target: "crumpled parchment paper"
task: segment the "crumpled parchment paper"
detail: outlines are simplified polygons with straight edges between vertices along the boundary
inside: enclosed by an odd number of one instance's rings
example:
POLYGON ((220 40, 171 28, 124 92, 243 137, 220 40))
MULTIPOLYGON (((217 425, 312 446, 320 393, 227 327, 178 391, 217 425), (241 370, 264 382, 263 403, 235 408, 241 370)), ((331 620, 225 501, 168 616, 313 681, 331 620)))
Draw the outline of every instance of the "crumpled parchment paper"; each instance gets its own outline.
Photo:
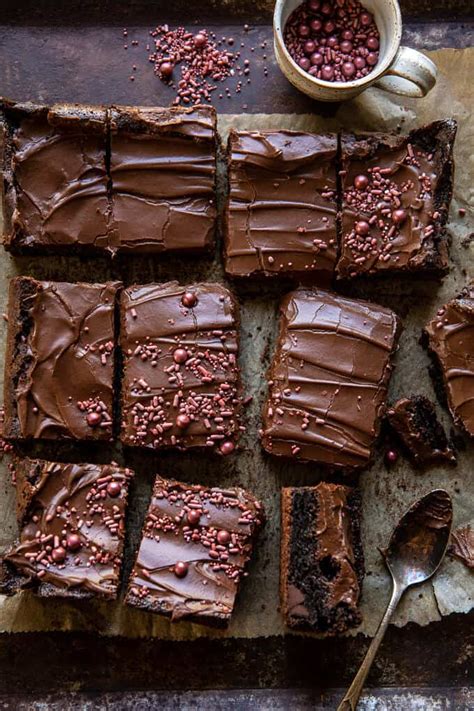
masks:
MULTIPOLYGON (((257 441, 261 403, 266 391, 264 376, 273 349, 277 324, 275 316, 279 300, 288 286, 265 283, 265 287, 237 287, 242 303, 242 366, 247 392, 255 397, 247 412, 248 430, 241 455, 225 460, 196 455, 139 453, 126 454, 126 463, 137 471, 128 519, 126 574, 130 569, 155 472, 198 483, 229 485, 239 483, 253 490, 265 503, 269 519, 237 604, 236 614, 228 631, 215 631, 187 623, 171 625, 167 620, 114 603, 93 601, 77 603, 38 599, 28 592, 10 599, 0 596, 0 631, 87 630, 109 635, 150 636, 180 640, 200 637, 254 637, 284 634, 284 629, 278 610, 279 540, 279 487, 317 483, 323 476, 317 466, 281 462, 264 455, 257 441)), ((392 307, 403 317, 404 329, 390 389, 390 399, 415 392, 435 398, 428 372, 429 359, 418 343, 421 329, 439 306, 454 295, 474 274, 474 248, 468 236, 474 233, 474 125, 470 117, 474 101, 474 49, 457 50, 447 49, 429 53, 441 72, 436 87, 424 100, 400 100, 373 88, 340 107, 335 117, 328 120, 316 115, 220 115, 219 127, 224 142, 229 128, 250 129, 288 128, 314 131, 355 130, 406 130, 451 115, 460 123, 455 151, 456 165, 455 191, 449 227, 453 236, 451 273, 441 285, 426 281, 411 282, 386 279, 385 283, 352 287, 351 293, 392 307), (460 218, 458 208, 466 209, 466 217, 460 218)), ((373 636, 389 596, 389 579, 377 548, 384 547, 399 516, 418 498, 436 486, 448 489, 454 500, 454 526, 474 521, 474 442, 467 442, 456 468, 438 467, 420 475, 403 458, 388 471, 381 456, 361 478, 364 517, 363 538, 367 566, 362 605, 364 621, 358 631, 373 636)), ((7 280, 15 274, 27 274, 43 279, 98 281, 121 277, 126 284, 178 278, 184 283, 200 279, 223 280, 223 273, 218 254, 213 261, 175 258, 157 259, 138 258, 111 265, 104 259, 14 258, 0 252, 0 312, 6 310, 7 280)), ((474 574, 459 561, 447 558, 434 580, 414 589, 404 597, 394 620, 399 627, 410 621, 425 625, 453 612, 468 612, 474 605, 474 574)), ((14 492, 5 461, 0 470, 0 551, 15 539, 14 492)), ((34 447, 31 454, 87 461, 125 461, 121 448, 102 450, 93 447, 34 447)), ((438 408, 447 429, 453 426, 448 413, 438 408)), ((2 353, 7 329, 0 326, 0 349, 2 353)))

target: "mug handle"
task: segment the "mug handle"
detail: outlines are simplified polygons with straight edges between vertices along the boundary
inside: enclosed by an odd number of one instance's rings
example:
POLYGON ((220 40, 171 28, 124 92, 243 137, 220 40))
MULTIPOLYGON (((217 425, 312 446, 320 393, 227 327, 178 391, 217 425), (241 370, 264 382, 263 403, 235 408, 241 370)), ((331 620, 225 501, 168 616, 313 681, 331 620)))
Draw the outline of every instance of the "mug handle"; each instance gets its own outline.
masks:
POLYGON ((401 46, 393 63, 384 75, 374 83, 374 86, 389 92, 400 95, 417 98, 424 97, 435 85, 438 71, 436 66, 430 59, 420 52, 410 48, 401 46))

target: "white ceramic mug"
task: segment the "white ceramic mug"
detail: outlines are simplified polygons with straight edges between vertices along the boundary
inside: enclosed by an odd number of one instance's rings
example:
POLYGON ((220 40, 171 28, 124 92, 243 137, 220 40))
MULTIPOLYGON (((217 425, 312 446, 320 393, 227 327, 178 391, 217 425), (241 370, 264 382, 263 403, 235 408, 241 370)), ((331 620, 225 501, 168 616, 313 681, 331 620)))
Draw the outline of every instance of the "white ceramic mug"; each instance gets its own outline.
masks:
POLYGON ((363 78, 345 82, 330 82, 321 80, 310 75, 300 67, 291 57, 284 43, 283 34, 287 20, 293 11, 302 4, 302 0, 276 0, 273 25, 276 60, 284 74, 293 85, 304 93, 317 100, 326 101, 343 101, 359 94, 370 86, 375 86, 393 93, 411 97, 423 97, 433 88, 437 77, 437 69, 435 64, 423 54, 413 49, 400 46, 402 30, 401 12, 397 0, 363 0, 362 5, 373 14, 380 34, 379 60, 373 71, 363 78))

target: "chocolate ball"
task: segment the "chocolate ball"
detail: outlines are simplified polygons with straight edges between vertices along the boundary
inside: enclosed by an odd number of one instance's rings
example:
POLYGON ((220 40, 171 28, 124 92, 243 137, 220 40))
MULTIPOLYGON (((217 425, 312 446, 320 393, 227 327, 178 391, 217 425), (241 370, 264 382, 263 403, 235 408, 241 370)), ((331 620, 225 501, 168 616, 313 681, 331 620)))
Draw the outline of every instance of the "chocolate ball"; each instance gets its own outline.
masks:
POLYGON ((319 68, 316 66, 311 66, 308 72, 311 76, 317 76, 319 71, 319 68))
POLYGON ((348 54, 352 51, 353 47, 353 45, 351 41, 347 40, 343 40, 340 44, 340 49, 343 53, 348 54))
POLYGON ((366 43, 366 47, 370 50, 378 50, 379 48, 379 41, 376 37, 372 36, 367 39, 366 43))
POLYGON ((176 424, 178 428, 183 429, 187 428, 189 425, 191 421, 188 415, 184 414, 181 414, 177 416, 176 420, 176 424))
POLYGON ((341 36, 342 40, 351 41, 353 40, 354 35, 352 31, 350 30, 344 30, 341 34, 341 36))
POLYGON ((364 58, 360 56, 358 56, 354 58, 354 64, 356 68, 356 69, 360 70, 366 67, 366 62, 364 58))
POLYGON ((308 5, 308 10, 311 12, 318 12, 320 8, 321 4, 320 0, 309 0, 308 5))
POLYGON ((201 516, 201 512, 197 510, 192 510, 188 512, 187 516, 187 520, 190 525, 193 526, 197 525, 200 521, 201 516))
POLYGON ((52 553, 51 551, 51 556, 54 562, 59 563, 63 563, 66 558, 66 550, 61 546, 58 547, 53 549, 52 553))
POLYGON ((378 53, 372 52, 370 52, 366 57, 366 63, 370 66, 374 66, 377 64, 378 60, 378 53))
POLYGON ((100 413, 96 412, 92 412, 87 414, 86 418, 87 424, 91 427, 95 427, 99 425, 102 419, 102 415, 100 413))
POLYGON ((363 190, 367 188, 369 184, 369 179, 366 175, 362 174, 358 175, 354 178, 354 187, 358 190, 363 190))
POLYGON ((67 537, 66 541, 66 545, 68 550, 75 551, 79 550, 82 546, 81 540, 78 534, 69 534, 67 537))
POLYGON ((298 63, 301 69, 305 70, 303 71, 308 71, 311 65, 311 64, 310 60, 306 57, 304 57, 300 59, 298 63))
POLYGON ((310 60, 311 60, 311 64, 315 66, 320 66, 324 63, 324 58, 322 54, 318 52, 316 52, 311 55, 310 60))
POLYGON ((322 21, 318 19, 315 19, 311 21, 310 26, 311 30, 315 33, 317 33, 321 31, 323 25, 322 21))
POLYGON ((174 363, 181 364, 185 363, 188 357, 188 354, 186 350, 182 348, 178 348, 174 351, 173 356, 174 363))
POLYGON ((107 492, 110 497, 115 498, 119 496, 122 488, 120 483, 116 481, 111 481, 107 486, 107 492))
POLYGON ((368 234, 370 230, 370 226, 368 222, 366 221, 358 221, 355 225, 355 230, 358 235, 364 236, 368 234))
POLYGON ((388 450, 386 453, 385 458, 387 463, 390 464, 395 464, 398 459, 398 453, 394 450, 388 450))
POLYGON ((228 455, 232 453, 234 451, 235 447, 234 443, 233 442, 229 440, 230 441, 225 441, 221 444, 220 448, 220 452, 224 455, 228 455))
POLYGON ((161 75, 161 76, 166 78, 171 77, 171 76, 173 72, 173 64, 169 62, 163 62, 160 66, 159 71, 161 75))
POLYGON ((194 38, 194 43, 195 47, 200 48, 204 47, 207 43, 207 39, 205 35, 200 33, 198 33, 194 38))
POLYGON ((334 70, 332 66, 328 65, 324 65, 321 70, 321 76, 323 80, 330 81, 334 78, 334 70))
POLYGON ((326 2, 322 4, 321 9, 321 13, 324 15, 328 16, 332 15, 333 11, 332 3, 326 2))
POLYGON ((373 19, 372 15, 368 12, 367 11, 362 13, 359 17, 361 25, 366 27, 370 25, 372 23, 373 19))
POLYGON ((312 54, 315 50, 316 49, 316 45, 314 41, 312 40, 307 40, 305 43, 304 47, 304 51, 308 56, 312 54))
POLYGON ((335 28, 335 24, 334 22, 329 20, 330 21, 325 22, 323 28, 325 33, 327 34, 331 34, 334 32, 335 28))
POLYGON ((179 561, 174 565, 173 571, 177 578, 184 578, 187 574, 188 573, 189 565, 187 562, 179 561))
POLYGON ((343 75, 347 78, 351 78, 355 75, 356 71, 355 65, 351 62, 344 62, 342 66, 342 71, 343 75))
POLYGON ((229 531, 225 530, 220 530, 217 534, 217 542, 223 545, 227 544, 231 539, 231 535, 229 531))
POLYGON ((332 35, 332 36, 328 38, 327 45, 328 46, 331 48, 335 48, 338 44, 338 39, 336 36, 332 35))
POLYGON ((407 212, 403 209, 397 209, 392 212, 392 213, 391 217, 393 222, 398 225, 402 224, 406 221, 407 217, 407 212))
POLYGON ((298 35, 302 38, 306 38, 310 36, 310 28, 308 25, 304 24, 300 24, 298 28, 298 35))
POLYGON ((181 300, 183 305, 186 307, 191 308, 195 306, 197 304, 198 300, 196 294, 192 292, 186 292, 183 296, 181 300))

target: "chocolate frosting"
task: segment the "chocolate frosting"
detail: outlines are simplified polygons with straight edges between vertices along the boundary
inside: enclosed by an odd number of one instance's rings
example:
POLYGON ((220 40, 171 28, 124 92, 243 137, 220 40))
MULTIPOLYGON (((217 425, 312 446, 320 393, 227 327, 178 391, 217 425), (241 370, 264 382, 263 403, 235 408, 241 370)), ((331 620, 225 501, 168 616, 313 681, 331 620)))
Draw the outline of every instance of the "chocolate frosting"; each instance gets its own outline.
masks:
POLYGON ((439 310, 436 317, 427 325, 426 330, 430 350, 437 360, 444 384, 448 403, 450 411, 456 424, 461 425, 469 435, 474 436, 474 285, 470 285, 462 293, 439 310))
POLYGON ((337 267, 338 275, 344 278, 377 271, 415 269, 447 270, 447 245, 443 230, 452 193, 452 154, 456 125, 454 121, 441 121, 411 133, 407 138, 377 134, 359 137, 350 135, 342 137, 342 172, 343 198, 341 255, 337 267), (368 184, 364 188, 357 187, 357 176, 363 176, 368 184), (357 225, 363 222, 370 228, 357 235, 357 225))
POLYGON ((283 507, 289 507, 288 518, 284 517, 283 537, 288 537, 290 557, 287 563, 287 570, 283 577, 283 604, 288 623, 292 626, 312 628, 329 633, 343 631, 342 626, 350 627, 360 623, 361 618, 358 606, 361 593, 360 576, 360 562, 356 561, 353 512, 349 499, 353 493, 349 487, 322 482, 318 486, 284 490, 283 507), (301 540, 299 528, 293 524, 295 517, 302 515, 301 506, 311 522, 304 541, 301 540), (342 618, 343 610, 351 612, 351 622, 342 618), (298 561, 294 557, 298 551, 298 561))
POLYGON ((111 135, 111 155, 110 164, 114 225, 120 249, 146 252, 172 250, 200 250, 208 248, 213 243, 216 214, 215 200, 216 144, 216 116, 212 108, 202 107, 191 109, 146 109, 122 107, 110 109, 111 135))
POLYGON ((124 371, 122 385, 122 442, 133 446, 162 447, 205 447, 224 453, 231 453, 241 430, 240 419, 241 397, 240 371, 237 365, 239 316, 237 304, 229 291, 219 284, 198 284, 184 288, 175 281, 166 284, 129 287, 123 292, 121 306, 121 344, 124 357, 124 371), (186 295, 192 297, 190 306, 185 306, 186 295))
POLYGON ((269 274, 323 272, 327 278, 333 273, 337 255, 336 222, 336 175, 335 162, 338 137, 330 135, 315 135, 288 131, 247 133, 232 131, 229 140, 229 169, 230 191, 227 209, 225 243, 225 269, 230 276, 248 276, 255 273, 269 274))
POLYGON ((95 247, 107 247, 109 242, 110 214, 107 192, 107 177, 105 160, 106 148, 106 114, 104 109, 89 107, 93 120, 89 120, 87 107, 75 108, 68 111, 66 107, 54 107, 48 112, 25 113, 13 133, 13 150, 12 165, 14 188, 16 197, 12 219, 12 234, 6 236, 17 247, 70 247, 77 244, 95 247))
POLYGON ((190 617, 227 619, 231 615, 239 583, 251 554, 253 539, 264 520, 263 508, 253 496, 241 489, 223 490, 168 481, 158 477, 155 484, 152 499, 145 522, 142 540, 130 579, 127 597, 127 603, 172 616, 173 620, 190 617), (175 564, 185 569, 183 575, 175 564))
POLYGON ((17 488, 19 495, 20 540, 7 554, 4 559, 41 594, 58 595, 73 593, 117 597, 123 545, 125 508, 131 471, 110 465, 80 464, 62 464, 36 460, 23 460, 17 467, 17 488))
POLYGON ((55 282, 38 282, 25 276, 11 280, 10 297, 9 347, 6 361, 5 436, 17 436, 21 438, 39 438, 112 439, 114 350, 115 343, 114 326, 115 297, 120 283, 96 284, 74 284, 55 282))
POLYGON ((360 467, 369 463, 384 407, 391 370, 391 356, 396 347, 398 332, 398 319, 391 310, 367 302, 350 299, 321 290, 298 289, 286 296, 281 305, 280 335, 269 377, 269 395, 264 408, 262 440, 264 448, 270 453, 319 462, 335 467, 360 467))

